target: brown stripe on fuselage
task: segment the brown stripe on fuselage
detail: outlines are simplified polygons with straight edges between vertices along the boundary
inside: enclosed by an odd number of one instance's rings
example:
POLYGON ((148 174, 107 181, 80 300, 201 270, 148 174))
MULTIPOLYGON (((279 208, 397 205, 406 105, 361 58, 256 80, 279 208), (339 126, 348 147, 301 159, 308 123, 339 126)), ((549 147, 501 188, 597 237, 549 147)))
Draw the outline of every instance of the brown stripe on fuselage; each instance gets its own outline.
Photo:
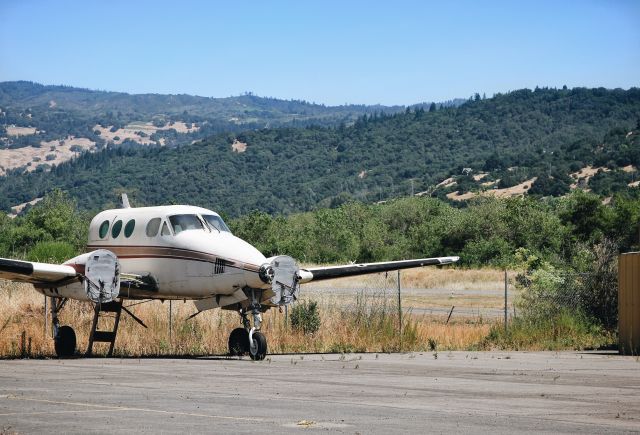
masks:
POLYGON ((86 248, 91 250, 98 249, 107 249, 113 252, 119 258, 164 258, 188 260, 214 263, 218 259, 224 261, 226 266, 253 272, 258 272, 260 267, 252 264, 243 263, 239 261, 224 258, 200 251, 171 247, 152 246, 118 245, 90 245, 86 248))

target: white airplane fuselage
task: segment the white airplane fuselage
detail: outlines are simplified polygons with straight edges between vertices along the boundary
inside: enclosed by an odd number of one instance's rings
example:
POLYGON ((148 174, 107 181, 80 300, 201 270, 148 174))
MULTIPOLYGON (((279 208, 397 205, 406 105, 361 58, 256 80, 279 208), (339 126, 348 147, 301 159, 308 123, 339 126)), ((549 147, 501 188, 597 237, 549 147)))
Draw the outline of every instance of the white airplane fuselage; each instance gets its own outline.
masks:
MULTIPOLYGON (((270 288, 259 277, 259 267, 269 261, 257 249, 243 240, 231 234, 217 213, 200 207, 180 205, 115 209, 103 211, 94 217, 90 224, 87 251, 105 249, 114 253, 119 261, 121 275, 129 274, 151 276, 157 286, 156 291, 145 294, 145 298, 170 299, 197 299, 220 295, 230 295, 245 287, 256 288, 270 288), (189 223, 195 228, 184 229, 173 221, 187 215, 189 223), (207 222, 207 218, 220 220, 219 229, 207 222)), ((73 282, 60 289, 39 288, 46 295, 55 297, 55 291, 74 292, 68 296, 80 299, 88 299, 82 283, 73 282)), ((83 254, 66 262, 82 273, 88 254, 83 254)), ((122 285, 120 292, 121 297, 129 297, 127 285, 122 285)))
POLYGON ((0 278, 32 284, 38 291, 51 298, 51 315, 57 356, 66 357, 75 354, 77 345, 75 332, 69 325, 60 325, 58 314, 69 299, 93 302, 95 313, 86 354, 91 355, 94 341, 110 342, 109 355, 113 352, 120 313, 124 311, 144 326, 143 322, 123 305, 123 299, 191 299, 197 311, 191 317, 208 310, 219 308, 237 311, 244 325, 233 330, 229 337, 229 355, 250 355, 253 360, 263 360, 267 353, 267 339, 260 331, 263 313, 272 308, 286 306, 295 301, 301 284, 317 281, 432 265, 440 266, 457 262, 459 257, 439 257, 357 264, 300 268, 292 257, 284 255, 267 258, 250 244, 233 235, 218 214, 205 208, 182 205, 130 208, 127 197, 123 194, 123 208, 102 211, 90 222, 87 252, 60 264, 26 261, 0 257, 0 278), (113 331, 98 330, 98 320, 102 312, 116 313, 113 331))

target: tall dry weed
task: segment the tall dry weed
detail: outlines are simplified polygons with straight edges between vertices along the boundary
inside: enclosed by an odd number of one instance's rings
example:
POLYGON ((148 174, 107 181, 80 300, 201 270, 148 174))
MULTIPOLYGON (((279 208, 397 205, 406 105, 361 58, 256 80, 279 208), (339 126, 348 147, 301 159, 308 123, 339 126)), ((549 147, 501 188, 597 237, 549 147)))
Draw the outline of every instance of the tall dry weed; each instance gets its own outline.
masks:
MULTIPOLYGON (((441 318, 432 316, 418 316, 408 314, 404 316, 402 341, 398 333, 398 317, 392 304, 385 308, 384 300, 376 300, 364 295, 347 300, 342 296, 329 295, 317 300, 321 323, 320 329, 312 334, 295 331, 286 320, 284 312, 274 308, 263 315, 263 332, 268 336, 269 353, 330 352, 351 352, 428 351, 430 341, 438 342, 438 349, 465 349, 475 347, 487 334, 491 325, 456 321, 444 325, 441 318)), ((191 302, 172 301, 172 328, 169 332, 169 302, 154 301, 140 304, 134 301, 126 301, 125 305, 149 327, 143 328, 123 311, 115 347, 115 356, 206 355, 227 353, 227 340, 232 329, 240 326, 240 318, 237 313, 224 310, 212 310, 187 320, 196 311, 191 302)), ((50 314, 47 315, 47 334, 45 335, 44 297, 27 284, 1 282, 0 287, 0 357, 20 357, 25 350, 30 350, 30 357, 51 357, 55 355, 51 335, 50 314), (24 331, 25 345, 21 345, 24 331), (30 349, 24 349, 30 341, 30 349)), ((76 331, 79 353, 85 352, 94 311, 90 303, 70 300, 60 314, 60 323, 72 326, 76 331)), ((97 342, 94 346, 94 355, 105 355, 109 345, 97 342)), ((109 330, 114 319, 106 317, 99 322, 99 329, 109 330)))

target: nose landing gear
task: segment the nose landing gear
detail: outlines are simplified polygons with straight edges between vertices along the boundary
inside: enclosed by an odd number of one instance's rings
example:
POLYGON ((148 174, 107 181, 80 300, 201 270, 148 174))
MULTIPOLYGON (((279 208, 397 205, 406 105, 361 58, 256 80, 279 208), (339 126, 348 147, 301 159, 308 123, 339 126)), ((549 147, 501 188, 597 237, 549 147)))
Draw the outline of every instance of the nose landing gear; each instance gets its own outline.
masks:
POLYGON ((228 343, 229 349, 230 356, 241 356, 248 353, 252 360, 262 360, 266 357, 267 351, 267 339, 260 331, 262 321, 261 310, 261 306, 255 290, 251 288, 251 297, 252 303, 246 309, 240 308, 239 313, 242 318, 243 328, 236 328, 230 334, 228 343), (253 327, 251 327, 251 323, 248 317, 248 310, 250 310, 253 318, 253 327))
POLYGON ((262 360, 266 357, 267 351, 267 341, 265 336, 261 332, 252 330, 249 334, 250 349, 249 352, 250 355, 253 360, 262 360))

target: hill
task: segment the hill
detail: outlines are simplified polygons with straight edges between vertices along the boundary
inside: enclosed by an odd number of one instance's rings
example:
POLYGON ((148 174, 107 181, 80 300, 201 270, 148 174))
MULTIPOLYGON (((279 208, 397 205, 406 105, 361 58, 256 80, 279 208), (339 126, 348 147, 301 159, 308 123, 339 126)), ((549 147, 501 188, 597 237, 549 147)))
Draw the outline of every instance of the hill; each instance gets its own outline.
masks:
POLYGON ((637 168, 640 164, 640 141, 638 137, 640 114, 640 90, 572 89, 541 89, 516 91, 484 99, 479 96, 461 106, 437 110, 407 109, 400 113, 364 115, 349 126, 343 124, 337 127, 274 128, 216 135, 199 142, 176 149, 153 146, 144 148, 110 147, 99 153, 86 153, 71 162, 58 165, 49 175, 39 171, 23 176, 0 177, 0 206, 4 209, 42 196, 56 186, 68 191, 86 208, 95 209, 114 203, 118 192, 128 191, 135 204, 193 203, 214 208, 235 216, 257 209, 271 213, 286 213, 340 204, 351 199, 371 202, 418 192, 443 197, 470 193, 471 196, 522 185, 516 191, 536 196, 563 195, 578 186, 606 195, 622 191, 635 192, 637 168))
MULTIPOLYGON (((30 171, 59 164, 84 151, 95 151, 110 145, 134 146, 147 145, 180 146, 223 132, 234 132, 271 127, 288 126, 323 125, 327 126, 354 122, 360 115, 377 112, 395 113, 405 110, 403 106, 380 106, 348 105, 331 107, 295 100, 290 101, 259 97, 248 93, 242 96, 223 98, 211 98, 187 95, 171 95, 149 94, 132 95, 119 92, 96 91, 65 86, 46 86, 30 82, 0 82, 0 176, 9 170, 19 168, 30 171)), ((458 105, 464 100, 455 100, 438 105, 458 105)), ((428 102, 415 107, 428 106, 428 102)))

